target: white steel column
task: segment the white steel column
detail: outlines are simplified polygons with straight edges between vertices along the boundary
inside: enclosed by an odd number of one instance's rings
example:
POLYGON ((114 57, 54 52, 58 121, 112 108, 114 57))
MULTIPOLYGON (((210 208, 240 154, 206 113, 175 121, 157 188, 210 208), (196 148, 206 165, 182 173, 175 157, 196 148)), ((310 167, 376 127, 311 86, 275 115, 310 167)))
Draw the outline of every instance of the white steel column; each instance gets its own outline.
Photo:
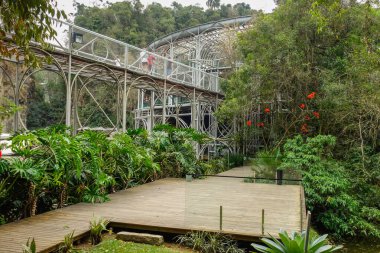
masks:
POLYGON ((72 55, 72 27, 70 24, 68 34, 70 35, 68 36, 69 42, 69 60, 68 65, 69 65, 67 82, 66 93, 66 118, 65 122, 67 127, 70 127, 71 125, 71 75, 72 55))
POLYGON ((196 96, 195 89, 193 89, 193 97, 191 107, 191 127, 194 129, 198 130, 197 125, 197 123, 196 116, 197 118, 196 105, 197 107, 196 102, 197 104, 196 100, 196 96))
POLYGON ((151 91, 150 109, 150 127, 149 131, 152 131, 155 125, 155 114, 154 110, 155 106, 155 92, 153 91, 151 91))
POLYGON ((127 69, 125 69, 124 72, 124 81, 123 92, 122 109, 122 132, 126 132, 127 116, 127 111, 126 113, 127 107, 127 69))
MULTIPOLYGON (((124 82, 123 91, 122 110, 122 132, 126 132, 127 116, 127 111, 126 113, 127 107, 127 74, 128 56, 128 48, 129 47, 125 46, 124 59, 124 82)), ((138 94, 140 94, 139 92, 138 94)))
POLYGON ((166 95, 167 92, 166 89, 167 91, 166 86, 166 78, 164 81, 164 91, 163 95, 162 108, 162 124, 165 124, 166 120, 166 105, 167 95, 166 97, 167 93, 166 95))
MULTIPOLYGON (((19 104, 19 98, 20 84, 18 79, 19 69, 18 61, 16 61, 16 66, 15 83, 15 104, 18 108, 19 104)), ((14 115, 14 130, 16 133, 19 129, 19 110, 16 110, 15 114, 14 115)), ((25 122, 25 127, 27 123, 28 122, 25 122)))

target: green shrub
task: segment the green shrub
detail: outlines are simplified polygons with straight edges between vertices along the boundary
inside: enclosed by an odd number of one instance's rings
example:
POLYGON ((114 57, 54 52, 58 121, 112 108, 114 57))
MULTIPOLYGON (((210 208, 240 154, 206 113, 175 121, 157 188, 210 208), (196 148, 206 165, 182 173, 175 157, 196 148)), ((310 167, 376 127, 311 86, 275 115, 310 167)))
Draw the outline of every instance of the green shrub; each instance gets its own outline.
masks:
POLYGON ((202 253, 244 253, 244 250, 238 248, 236 242, 230 238, 226 236, 219 233, 212 233, 201 231, 193 232, 182 235, 178 237, 178 243, 184 246, 189 247, 202 253))
POLYGON ((107 220, 103 218, 93 218, 90 222, 90 239, 92 244, 95 245, 101 242, 102 238, 102 233, 103 231, 107 231, 107 225, 109 224, 109 220, 107 220))
POLYGON ((8 118, 12 115, 18 110, 21 109, 15 105, 11 100, 4 98, 0 98, 0 135, 2 132, 2 126, 3 128, 2 122, 8 118))
POLYGON ((227 166, 231 168, 236 167, 242 166, 244 165, 245 157, 244 155, 240 154, 230 154, 229 157, 229 166, 227 166))
POLYGON ((8 221, 23 218, 24 214, 33 215, 38 211, 47 211, 55 208, 82 201, 93 203, 107 201, 109 193, 121 189, 168 176, 181 177, 187 174, 192 174, 197 171, 197 160, 193 146, 195 141, 202 141, 205 136, 190 129, 178 129, 168 126, 159 126, 151 133, 141 129, 130 130, 126 133, 119 133, 110 138, 103 132, 88 130, 72 135, 70 129, 65 126, 59 125, 18 134, 12 138, 12 150, 19 156, 8 160, 0 159, 0 214, 8 221), (16 187, 25 191, 15 191, 16 187))
POLYGON ((204 135, 197 132, 193 129, 180 129, 167 125, 160 125, 155 127, 152 133, 147 137, 147 146, 154 150, 155 154, 155 161, 160 164, 161 170, 161 176, 182 177, 188 174, 196 174, 196 155, 194 147, 194 142, 200 143, 205 139, 204 135))
POLYGON ((70 253, 74 251, 74 231, 72 231, 72 232, 66 235, 65 235, 63 243, 60 246, 58 252, 61 253, 70 253))
POLYGON ((23 245, 23 253, 35 253, 37 252, 36 245, 34 238, 33 237, 31 241, 30 239, 32 238, 28 238, 28 240, 26 244, 27 245, 23 245))
POLYGON ((314 219, 313 221, 320 229, 325 230, 338 238, 354 236, 371 237, 380 238, 380 214, 378 207, 370 206, 362 198, 354 193, 358 190, 353 188, 354 184, 349 176, 349 172, 352 168, 352 166, 345 168, 343 163, 334 159, 333 154, 333 149, 336 141, 335 137, 327 135, 319 135, 313 138, 304 139, 301 135, 287 141, 284 146, 284 155, 281 167, 285 169, 293 168, 301 173, 305 190, 307 207, 313 214, 314 219))
MULTIPOLYGON (((280 241, 271 236, 271 239, 263 238, 262 241, 266 246, 254 243, 252 245, 258 252, 267 253, 305 253, 306 233, 304 232, 301 234, 293 233, 289 236, 286 232, 280 232, 278 236, 282 239, 280 241)), ((328 253, 332 252, 337 251, 343 247, 341 246, 336 247, 328 245, 327 234, 320 237, 312 238, 308 241, 307 252, 310 253, 328 253)))
MULTIPOLYGON (((132 179, 139 183, 143 183, 149 180, 153 180, 155 176, 160 170, 159 164, 154 161, 155 152, 151 149, 145 147, 146 143, 139 143, 137 140, 126 134, 116 134, 110 142, 108 151, 106 152, 107 158, 108 172, 115 177, 115 179, 119 187, 125 188, 132 179)), ((141 132, 141 134, 145 134, 145 132, 141 132)))
POLYGON ((280 167, 282 161, 282 157, 280 151, 278 150, 271 151, 265 150, 261 151, 260 150, 252 160, 253 170, 257 172, 259 174, 264 176, 265 177, 273 177, 273 173, 280 167))
POLYGON ((202 160, 197 161, 196 166, 196 175, 212 175, 220 173, 225 171, 228 170, 226 158, 215 158, 208 161, 200 161, 202 160))

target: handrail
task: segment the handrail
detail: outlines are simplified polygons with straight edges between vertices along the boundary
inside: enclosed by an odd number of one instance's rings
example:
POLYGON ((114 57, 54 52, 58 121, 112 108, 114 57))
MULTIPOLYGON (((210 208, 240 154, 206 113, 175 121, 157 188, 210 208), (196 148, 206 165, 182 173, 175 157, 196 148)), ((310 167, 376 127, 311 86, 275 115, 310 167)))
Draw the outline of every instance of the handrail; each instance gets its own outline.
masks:
POLYGON ((74 44, 72 41, 73 32, 76 31, 83 32, 83 39, 86 34, 96 37, 87 42, 80 48, 76 48, 72 46, 63 45, 56 39, 60 45, 52 45, 56 48, 63 49, 71 54, 83 56, 83 57, 102 62, 122 68, 144 73, 148 75, 171 80, 178 83, 214 92, 221 93, 219 82, 221 78, 219 76, 168 58, 149 51, 109 37, 79 26, 69 22, 61 20, 53 19, 57 25, 64 25, 68 26, 69 35, 68 36, 70 43, 74 44), (104 41, 103 49, 106 49, 107 53, 105 57, 96 54, 94 48, 99 41, 104 41), (145 62, 141 61, 146 57, 152 55, 156 59, 149 66, 149 70, 146 69, 145 62), (134 58, 131 62, 127 61, 130 57, 134 58), (140 56, 144 54, 144 58, 140 56), (174 73, 174 69, 178 70, 174 73))
POLYGON ((147 48, 155 49, 174 41, 179 40, 196 35, 198 35, 206 31, 213 31, 224 27, 229 25, 238 23, 239 24, 244 24, 248 22, 254 18, 254 16, 242 16, 230 18, 226 18, 221 20, 213 21, 206 23, 186 28, 161 37, 150 44, 147 48))

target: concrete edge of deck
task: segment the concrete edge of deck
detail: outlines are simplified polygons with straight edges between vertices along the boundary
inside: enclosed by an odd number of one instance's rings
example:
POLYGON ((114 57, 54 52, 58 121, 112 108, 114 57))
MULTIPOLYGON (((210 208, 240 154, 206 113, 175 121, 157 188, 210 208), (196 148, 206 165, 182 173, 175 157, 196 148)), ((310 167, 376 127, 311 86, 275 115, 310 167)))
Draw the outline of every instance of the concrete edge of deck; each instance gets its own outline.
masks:
POLYGON ((156 226, 136 224, 131 223, 115 222, 110 221, 110 227, 113 227, 121 229, 132 229, 136 230, 156 232, 162 233, 179 234, 177 235, 185 234, 191 232, 202 231, 212 233, 220 233, 229 236, 235 240, 244 241, 250 241, 255 242, 260 241, 260 238, 267 238, 271 236, 275 237, 275 238, 279 239, 278 235, 260 234, 247 234, 239 232, 239 233, 226 230, 218 231, 220 230, 205 229, 199 230, 201 229, 189 229, 172 227, 156 226))

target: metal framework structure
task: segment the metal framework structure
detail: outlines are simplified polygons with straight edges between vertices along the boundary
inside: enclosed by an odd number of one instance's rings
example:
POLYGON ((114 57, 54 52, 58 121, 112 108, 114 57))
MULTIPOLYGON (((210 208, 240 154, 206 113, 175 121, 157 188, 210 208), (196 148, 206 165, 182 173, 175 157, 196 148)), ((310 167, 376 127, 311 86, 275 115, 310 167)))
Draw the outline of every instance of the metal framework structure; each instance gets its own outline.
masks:
MULTIPOLYGON (((230 133, 233 129, 219 126, 213 114, 223 96, 219 86, 220 79, 218 75, 130 45, 66 22, 54 21, 64 29, 67 36, 62 43, 58 38, 51 42, 53 49, 45 50, 36 45, 31 46, 38 57, 44 58, 48 57, 52 60, 46 62, 38 69, 26 66, 21 58, 3 59, 0 65, 0 93, 12 100, 19 106, 25 106, 27 98, 25 91, 33 80, 33 76, 42 71, 54 72, 61 80, 64 85, 65 93, 65 108, 63 117, 66 125, 73 128, 74 133, 88 127, 89 117, 104 117, 107 122, 106 128, 112 131, 126 131, 127 127, 133 127, 128 124, 127 113, 134 113, 134 127, 145 127, 149 130, 159 123, 167 123, 182 127, 192 127, 213 137, 213 142, 222 141, 228 147, 227 141, 222 138, 230 133), (105 86, 104 91, 111 92, 114 105, 111 113, 109 108, 104 108, 95 94, 99 85, 105 86), (94 106, 94 111, 85 115, 81 114, 81 106, 90 101, 94 106), (149 57, 154 59, 148 65, 145 60, 149 57)), ((16 112, 13 122, 13 131, 27 130, 27 123, 25 117, 25 112, 16 112)), ((197 147, 199 156, 206 150, 208 154, 212 151, 210 147, 197 147)))
POLYGON ((171 59, 209 72, 214 72, 219 75, 223 70, 235 67, 239 65, 239 61, 233 57, 235 42, 238 33, 247 29, 254 20, 253 15, 220 20, 185 29, 171 34, 161 38, 150 44, 148 48, 156 52, 161 55, 167 56, 171 59))
MULTIPOLYGON (((236 56, 234 47, 238 33, 250 27, 255 18, 254 16, 244 16, 229 19, 225 19, 204 24, 179 31, 163 37, 150 44, 148 48, 158 54, 168 57, 172 60, 188 65, 196 69, 219 76, 221 76, 227 71, 240 66, 240 60, 236 56)), ((231 142, 231 136, 235 129, 232 121, 228 124, 222 124, 218 123, 213 113, 217 109, 218 101, 213 102, 199 102, 196 109, 199 113, 199 119, 193 127, 213 137, 213 142, 202 145, 199 151, 200 154, 217 155, 228 150, 228 152, 236 152, 235 147, 231 142)), ((187 101, 186 98, 177 97, 172 100, 172 110, 176 113, 176 117, 181 119, 180 126, 188 127, 190 122, 187 116, 190 110, 191 104, 181 103, 177 101, 187 101)), ((147 107, 141 102, 135 119, 144 121, 148 112, 147 107)), ((141 100, 144 98, 144 94, 140 94, 141 100)))
MULTIPOLYGON (((66 92, 65 103, 65 124, 73 128, 74 133, 89 126, 89 117, 102 117, 106 119, 107 127, 110 131, 126 131, 128 123, 128 113, 134 113, 134 127, 143 127, 150 130, 158 123, 168 123, 180 127, 191 127, 207 134, 213 139, 212 143, 197 148, 199 155, 215 153, 218 146, 223 146, 232 151, 227 139, 234 129, 230 126, 221 126, 216 120, 213 114, 223 96, 219 86, 220 78, 218 74, 221 67, 221 57, 217 53, 220 48, 220 41, 232 30, 236 33, 236 28, 249 22, 251 16, 207 24, 170 35, 152 44, 159 47, 150 48, 153 53, 66 22, 55 20, 56 25, 64 29, 67 36, 63 39, 57 38, 51 42, 52 50, 43 50, 37 44, 32 47, 38 57, 43 58, 47 57, 52 58, 37 69, 26 66, 22 59, 5 59, 0 65, 0 92, 4 87, 4 81, 10 85, 11 91, 6 95, 18 105, 23 105, 22 91, 28 85, 31 78, 40 71, 50 71, 56 73, 64 84, 66 92), (99 85, 105 86, 103 92, 110 92, 109 99, 112 99, 114 105, 112 109, 104 108, 96 93, 99 85), (85 115, 81 114, 81 105, 91 102, 97 109, 85 115), (164 52, 164 56, 157 53, 170 50, 170 57, 164 52), (189 61, 182 61, 187 54, 189 61), (12 63, 15 67, 9 68, 12 63)), ((27 130, 27 123, 21 112, 17 112, 14 119, 14 131, 27 130)), ((101 125, 96 127, 105 127, 101 125)))

